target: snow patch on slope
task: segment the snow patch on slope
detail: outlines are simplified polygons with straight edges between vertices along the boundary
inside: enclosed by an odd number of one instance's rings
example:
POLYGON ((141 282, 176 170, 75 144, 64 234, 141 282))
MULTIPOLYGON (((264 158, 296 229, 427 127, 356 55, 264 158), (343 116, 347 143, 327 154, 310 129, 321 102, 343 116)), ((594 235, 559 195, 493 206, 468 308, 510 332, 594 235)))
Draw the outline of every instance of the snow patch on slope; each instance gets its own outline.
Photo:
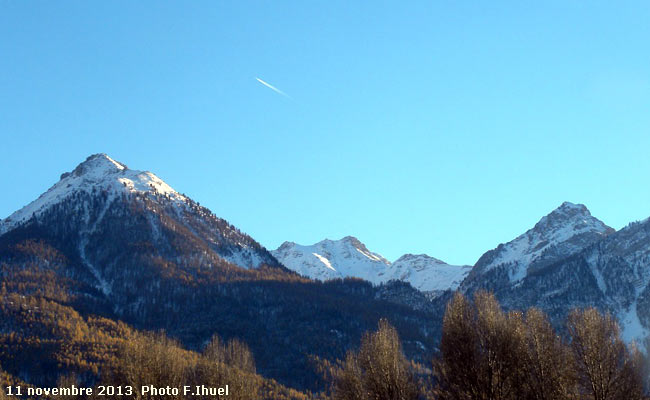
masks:
POLYGON ((254 269, 259 267, 266 262, 266 261, 255 252, 245 245, 246 244, 239 243, 240 248, 233 249, 231 254, 219 255, 224 259, 229 262, 244 268, 249 269, 254 269))
POLYGON ((335 271, 337 270, 333 267, 332 266, 328 259, 316 253, 311 253, 315 256, 328 268, 333 271, 335 271))
POLYGON ((649 334, 648 330, 642 325, 637 313, 637 303, 635 300, 628 309, 621 312, 618 316, 621 326, 621 336, 624 341, 629 343, 635 341, 638 345, 643 346, 645 338, 647 338, 649 334))
MULTIPOLYGON (((93 224, 84 231, 80 231, 79 254, 82 261, 90 271, 97 281, 98 283, 98 287, 106 297, 111 294, 112 289, 110 283, 103 278, 98 268, 92 263, 90 261, 87 256, 86 250, 89 240, 89 236, 95 232, 98 224, 104 217, 115 197, 109 197, 93 224)), ((85 219, 87 225, 90 220, 87 209, 85 219)))

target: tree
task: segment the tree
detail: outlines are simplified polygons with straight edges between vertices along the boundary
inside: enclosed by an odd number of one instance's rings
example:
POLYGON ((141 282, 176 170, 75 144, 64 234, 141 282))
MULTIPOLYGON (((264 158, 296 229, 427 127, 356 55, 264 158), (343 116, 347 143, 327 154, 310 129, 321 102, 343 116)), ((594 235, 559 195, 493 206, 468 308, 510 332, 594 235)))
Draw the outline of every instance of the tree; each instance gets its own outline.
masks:
POLYGON ((333 398, 341 400, 402 400, 417 399, 419 395, 410 366, 403 353, 400 340, 396 330, 383 318, 379 323, 378 330, 372 333, 366 333, 362 339, 361 347, 358 352, 348 352, 347 356, 340 369, 335 374, 333 392, 333 398))
POLYGON ((347 352, 342 368, 334 373, 334 382, 333 399, 338 400, 364 400, 368 398, 367 394, 364 387, 364 383, 362 379, 363 371, 359 365, 358 360, 358 355, 353 352, 347 352))
POLYGON ((534 400, 555 400, 571 398, 575 393, 576 381, 574 364, 570 351, 559 335, 555 332, 546 315, 538 309, 532 307, 526 313, 520 329, 522 349, 518 352, 522 358, 519 385, 519 392, 518 397, 534 400))
POLYGON ((118 352, 118 363, 112 374, 104 380, 111 385, 127 385, 133 388, 133 398, 137 400, 144 399, 161 399, 169 400, 180 399, 182 395, 176 396, 141 393, 140 387, 152 385, 157 388, 163 387, 181 387, 186 384, 190 369, 196 358, 190 353, 180 348, 176 342, 168 338, 162 333, 147 333, 134 335, 123 342, 118 352))
POLYGON ((203 351, 203 355, 213 361, 223 363, 231 367, 235 367, 243 371, 254 373, 256 372, 254 357, 246 344, 238 339, 231 339, 225 345, 221 340, 218 335, 214 335, 203 351))
POLYGON ((479 382, 479 354, 480 348, 478 338, 474 329, 476 314, 474 306, 458 291, 447 305, 443 321, 443 326, 439 358, 434 360, 433 368, 437 384, 435 392, 439 399, 470 399, 477 398, 480 391, 479 382))
POLYGON ((610 314, 603 315, 593 308, 583 310, 575 310, 569 315, 567 324, 576 365, 581 392, 595 400, 631 400, 643 398, 643 383, 641 357, 636 349, 628 350, 625 344, 621 339, 618 324, 610 314))
POLYGON ((508 400, 521 399, 544 400, 582 399, 605 400, 642 399, 644 388, 643 356, 633 345, 629 349, 621 339, 617 322, 609 315, 602 315, 596 309, 574 310, 567 319, 570 346, 555 332, 546 315, 538 309, 531 308, 525 314, 515 311, 504 314, 493 295, 478 291, 472 304, 459 292, 448 304, 444 318, 440 355, 433 363, 436 386, 433 392, 441 399, 468 400, 508 400))
POLYGON ((220 386, 225 384, 229 385, 231 393, 229 397, 236 399, 256 399, 261 385, 261 379, 255 375, 255 364, 253 356, 246 344, 240 340, 232 339, 224 344, 218 335, 214 335, 211 340, 205 348, 193 375, 196 385, 205 385, 220 386))
POLYGON ((5 393, 6 388, 9 384, 5 378, 4 373, 1 366, 0 367, 0 400, 6 400, 7 397, 5 393))
POLYGON ((234 339, 224 344, 216 334, 201 354, 182 349, 178 343, 168 338, 162 333, 135 334, 124 341, 119 350, 117 362, 111 373, 103 379, 112 385, 127 385, 133 388, 133 398, 137 400, 146 399, 163 399, 167 400, 193 398, 205 398, 202 394, 184 396, 181 389, 178 395, 155 393, 142 393, 139 388, 151 385, 157 388, 181 388, 186 385, 193 389, 201 385, 211 388, 229 387, 229 398, 237 400, 248 400, 257 399, 262 382, 262 378, 255 374, 255 363, 252 355, 246 344, 238 340, 234 339))
POLYGON ((645 337, 645 357, 642 357, 642 365, 641 370, 644 378, 643 381, 643 386, 646 397, 650 397, 650 336, 645 337))
POLYGON ((521 358, 519 352, 522 348, 520 335, 517 331, 521 326, 518 314, 505 314, 492 294, 481 291, 476 294, 472 305, 462 294, 457 293, 447 306, 443 322, 443 331, 440 349, 441 353, 440 359, 434 360, 434 372, 437 383, 435 394, 441 399, 515 399, 519 384, 521 358))
MULTIPOLYGON (((56 386, 60 388, 71 388, 73 385, 79 387, 79 383, 76 374, 72 373, 68 374, 62 374, 58 377, 56 386)), ((58 397, 59 399, 66 400, 75 400, 80 396, 74 395, 63 395, 58 397)))

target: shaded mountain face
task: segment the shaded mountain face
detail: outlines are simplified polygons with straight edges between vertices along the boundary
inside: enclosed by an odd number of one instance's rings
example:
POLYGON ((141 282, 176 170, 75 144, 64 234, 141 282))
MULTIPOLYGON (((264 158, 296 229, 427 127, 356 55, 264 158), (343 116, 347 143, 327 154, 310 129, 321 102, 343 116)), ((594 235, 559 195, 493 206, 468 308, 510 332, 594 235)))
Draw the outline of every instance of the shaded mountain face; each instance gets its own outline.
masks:
MULTIPOLYGON (((616 232, 589 214, 584 206, 566 203, 539 221, 530 231, 482 256, 474 268, 452 266, 426 255, 406 255, 391 263, 352 237, 305 246, 287 242, 272 254, 248 236, 187 197, 178 193, 150 172, 135 171, 101 153, 88 158, 35 201, 0 222, 0 364, 13 375, 27 381, 46 370, 56 369, 71 339, 58 331, 51 321, 78 319, 115 330, 94 315, 124 321, 137 329, 164 330, 190 349, 200 349, 215 332, 226 338, 238 337, 250 345, 262 374, 294 387, 317 390, 323 387, 309 361, 310 354, 331 360, 344 357, 346 351, 357 345, 364 332, 375 329, 378 319, 387 317, 398 330, 408 357, 427 364, 440 334, 441 321, 450 289, 434 298, 412 288, 433 292, 458 287, 467 294, 483 289, 493 290, 506 309, 543 308, 558 324, 571 308, 594 306, 617 315, 627 340, 642 338, 650 326, 650 220, 634 224, 616 232), (322 280, 353 276, 384 284, 375 287, 358 279, 332 280, 324 283, 307 280, 282 266, 277 257, 295 272, 322 280)), ((84 353, 74 350, 83 358, 74 372, 93 375, 88 359, 100 366, 100 358, 90 350, 84 353)), ((56 383, 56 375, 37 383, 42 386, 56 383)))
POLYGON ((290 242, 285 242, 278 249, 271 251, 273 255, 287 267, 303 276, 323 281, 331 279, 350 277, 360 278, 376 284, 386 283, 391 280, 397 280, 410 283, 413 287, 421 291, 427 292, 449 290, 455 290, 472 267, 450 265, 442 261, 424 254, 419 255, 407 254, 392 263, 377 253, 369 251, 365 245, 356 238, 349 236, 339 240, 324 240, 313 245, 305 246, 290 242))
POLYGON ((514 308, 533 305, 549 311, 557 318, 561 318, 573 308, 595 306, 616 316, 621 326, 623 337, 628 341, 636 340, 641 343, 650 331, 650 222, 646 221, 641 223, 634 223, 566 258, 558 261, 527 276, 519 285, 500 291, 498 295, 507 306, 514 308))
POLYGON ((152 244, 152 248, 169 257, 183 256, 201 260, 200 264, 209 269, 217 257, 243 268, 256 268, 263 264, 279 267, 277 260, 258 243, 192 200, 176 192, 153 173, 133 170, 103 154, 96 154, 91 156, 72 171, 61 176, 61 180, 36 200, 0 222, 0 234, 21 227, 36 225, 58 237, 64 237, 68 245, 75 245, 81 260, 96 276, 98 286, 105 292, 110 291, 111 283, 102 277, 104 271, 98 266, 106 266, 89 248, 94 249, 106 243, 113 243, 135 238, 152 244), (182 249, 179 245, 179 238, 185 243, 182 249))
MULTIPOLYGON (((342 358, 347 350, 357 345, 363 333, 376 328, 379 318, 387 318, 398 328, 408 355, 424 362, 427 355, 421 348, 433 349, 439 326, 431 314, 383 300, 369 283, 357 280, 333 281, 325 284, 302 278, 284 267, 256 241, 187 197, 176 192, 152 173, 133 170, 103 154, 91 156, 36 200, 0 222, 0 297, 25 300, 8 307, 0 307, 0 364, 12 374, 27 381, 43 372, 43 365, 61 365, 60 355, 70 339, 48 329, 41 329, 33 318, 47 321, 75 313, 90 321, 95 315, 125 322, 138 329, 163 330, 190 349, 200 349, 216 332, 225 339, 237 337, 250 345, 262 374, 297 388, 321 389, 321 383, 307 356, 314 355, 329 359, 342 358), (48 303, 48 310, 63 310, 45 314, 40 303, 48 303), (24 312, 22 303, 38 305, 24 312), (43 348, 44 339, 53 345, 43 348)), ((38 384, 55 384, 55 375, 38 384)), ((73 372, 89 375, 98 373, 91 369, 73 372)), ((96 355, 80 353, 79 357, 95 360, 96 355)), ((75 365, 91 365, 82 361, 75 365)))
POLYGON ((545 267, 578 252, 615 231, 590 214, 587 208, 583 205, 566 202, 543 218, 531 229, 513 240, 485 253, 477 262, 472 272, 461 286, 466 291, 474 287, 486 287, 492 290, 518 284, 530 273, 545 267))
POLYGON ((472 272, 460 286, 467 295, 481 289, 493 290, 506 309, 525 309, 529 307, 537 307, 546 311, 559 325, 573 308, 596 307, 603 311, 610 312, 618 318, 625 339, 641 341, 650 331, 650 222, 634 223, 616 232, 591 215, 585 206, 565 203, 542 219, 530 230, 512 241, 486 253, 480 258, 472 272))

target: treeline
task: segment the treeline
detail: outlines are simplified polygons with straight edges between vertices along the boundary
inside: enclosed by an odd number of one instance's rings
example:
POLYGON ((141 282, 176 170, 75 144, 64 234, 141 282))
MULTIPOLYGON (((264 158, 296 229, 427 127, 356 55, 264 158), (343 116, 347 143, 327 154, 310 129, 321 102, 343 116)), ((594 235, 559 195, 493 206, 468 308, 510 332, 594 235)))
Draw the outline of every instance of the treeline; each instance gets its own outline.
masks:
MULTIPOLYGON (((228 385, 229 389, 228 399, 243 400, 268 399, 289 400, 298 400, 312 398, 310 394, 297 391, 283 386, 272 380, 264 378, 257 374, 253 355, 246 344, 235 338, 225 342, 216 334, 200 352, 187 351, 176 341, 169 338, 162 332, 152 333, 133 332, 131 336, 121 343, 114 362, 104 370, 100 384, 115 386, 130 387, 134 390, 129 398, 136 400, 159 400, 203 399, 220 397, 207 392, 188 395, 183 394, 183 386, 190 386, 193 392, 196 386, 204 386, 208 388, 222 388, 228 385), (151 386, 157 389, 169 387, 179 389, 177 394, 147 392, 140 391, 143 386, 151 386)), ((70 378, 64 380, 69 382, 70 378)))
POLYGON ((634 345, 628 346, 621 340, 619 327, 611 315, 603 315, 595 309, 575 310, 566 319, 566 331, 562 336, 554 330, 547 317, 542 311, 532 308, 524 312, 504 312, 493 295, 486 292, 478 292, 472 302, 459 293, 447 304, 439 354, 434 358, 429 370, 418 369, 404 357, 396 330, 385 321, 380 322, 378 331, 364 335, 359 351, 348 353, 345 359, 334 365, 325 363, 324 373, 330 378, 332 398, 336 400, 401 400, 414 399, 465 400, 514 400, 521 399, 544 400, 635 400, 648 399, 648 369, 642 353, 634 345))
MULTIPOLYGON (((269 400, 303 400, 315 398, 309 393, 299 392, 257 374, 253 355, 246 344, 235 338, 225 342, 216 334, 200 352, 186 350, 176 341, 167 337, 163 332, 140 332, 126 329, 123 333, 112 356, 106 360, 97 379, 92 379, 89 375, 59 367, 52 368, 52 372, 59 371, 55 386, 60 388, 83 387, 93 387, 92 394, 70 395, 38 398, 72 400, 92 400, 105 399, 107 394, 137 400, 169 400, 217 398, 208 388, 224 388, 228 385, 228 398, 238 400, 264 399, 269 400), (183 390, 183 386, 189 386, 192 393, 197 386, 206 387, 206 392, 186 395, 183 390), (106 387, 119 388, 119 392, 100 395, 100 386, 106 387), (164 392, 165 388, 176 388, 176 393, 164 392), (155 388, 148 392, 141 390, 144 386, 155 388)), ((9 398, 5 392, 8 385, 19 385, 23 388, 22 393, 23 398, 31 398, 27 393, 27 387, 35 387, 6 373, 0 365, 0 400, 9 398)), ((43 387, 48 387, 53 385, 36 385, 43 387)))
MULTIPOLYGON (((85 319, 63 306, 13 295, 3 298, 4 322, 21 314, 30 315, 31 330, 43 325, 37 337, 48 337, 44 334, 54 328, 62 331, 34 347, 24 340, 5 337, 1 352, 5 353, 10 348, 35 349, 29 357, 21 350, 22 357, 2 366, 19 373, 24 362, 34 364, 52 358, 41 366, 46 370, 59 371, 57 387, 100 385, 131 386, 134 392, 130 398, 141 400, 168 399, 198 399, 204 396, 153 395, 139 391, 142 386, 149 385, 159 388, 204 385, 211 388, 229 385, 230 399, 303 399, 330 398, 334 400, 512 400, 516 399, 551 400, 648 400, 648 369, 642 354, 632 345, 628 347, 621 339, 618 325, 613 318, 594 309, 576 310, 567 317, 565 330, 560 333, 553 328, 545 314, 534 308, 524 312, 503 312, 493 295, 479 291, 471 301, 459 293, 447 304, 439 352, 428 365, 414 363, 405 356, 397 330, 385 320, 380 320, 377 330, 363 335, 359 349, 348 352, 345 358, 334 363, 317 358, 321 371, 330 385, 328 393, 299 392, 257 374, 255 360, 247 345, 238 339, 222 340, 216 335, 198 351, 191 351, 162 333, 139 332, 123 324, 101 319, 85 319), (89 363, 85 360, 91 353, 95 363, 89 363), (71 358, 73 354, 85 355, 81 359, 71 358)), ((17 382, 16 378, 0 369, 0 383, 17 382)))
POLYGON ((183 396, 182 390, 176 395, 155 395, 141 392, 141 387, 150 385, 156 388, 181 388, 185 385, 193 386, 220 387, 229 385, 230 398, 243 400, 259 398, 262 378, 256 375, 254 359, 247 346, 235 339, 224 344, 216 334, 202 352, 198 353, 185 350, 176 342, 168 338, 162 333, 139 333, 121 343, 115 362, 105 370, 102 379, 104 384, 115 386, 130 386, 133 390, 132 398, 137 400, 203 398, 196 396, 183 396))
MULTIPOLYGON (((189 236, 187 240, 172 240, 170 246, 155 244, 145 212, 133 213, 131 218, 124 218, 120 209, 109 208, 85 247, 85 258, 93 265, 110 288, 110 293, 102 293, 90 269, 79 258, 77 245, 70 246, 78 237, 78 233, 48 233, 46 226, 32 224, 0 236, 0 358, 7 371, 41 380, 40 385, 52 385, 55 379, 49 371, 60 367, 95 375, 112 353, 112 345, 97 335, 79 335, 76 327, 85 328, 79 319, 101 318, 123 322, 138 330, 154 331, 163 330, 188 349, 198 350, 215 332, 226 338, 238 337, 249 345, 256 357, 258 370, 263 375, 300 390, 320 390, 325 384, 310 367, 308 356, 313 354, 326 359, 342 358, 347 349, 359 342, 364 332, 375 327, 381 317, 388 318, 398 330, 409 358, 416 358, 419 350, 417 342, 432 349, 439 334, 437 319, 432 313, 381 300, 378 289, 366 282, 351 280, 323 283, 310 281, 271 266, 247 270, 228 263, 210 251, 208 245, 189 236)), ((173 229, 161 228, 161 237, 179 238, 169 233, 173 229)), ((64 220, 65 213, 52 211, 52 218, 64 220)), ((52 221, 48 226, 64 229, 52 221)), ((183 228, 175 225, 176 234, 183 228)))

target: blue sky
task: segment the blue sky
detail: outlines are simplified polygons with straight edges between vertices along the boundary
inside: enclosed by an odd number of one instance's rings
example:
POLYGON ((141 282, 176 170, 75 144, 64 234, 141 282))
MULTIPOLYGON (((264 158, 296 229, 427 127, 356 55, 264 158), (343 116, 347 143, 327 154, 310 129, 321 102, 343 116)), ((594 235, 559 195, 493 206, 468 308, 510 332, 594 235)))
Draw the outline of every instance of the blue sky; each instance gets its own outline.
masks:
POLYGON ((617 229, 650 215, 650 24, 650 2, 560 1, 552 2, 365 2, 331 1, 288 2, 0 1, 0 170, 0 218, 4 218, 38 196, 91 153, 104 152, 135 169, 148 169, 272 249, 287 240, 305 244, 352 235, 391 260, 407 252, 428 254, 452 263, 473 264, 483 252, 520 234, 565 200, 586 204, 593 214, 617 229), (290 95, 283 96, 257 82, 258 77, 290 95))

